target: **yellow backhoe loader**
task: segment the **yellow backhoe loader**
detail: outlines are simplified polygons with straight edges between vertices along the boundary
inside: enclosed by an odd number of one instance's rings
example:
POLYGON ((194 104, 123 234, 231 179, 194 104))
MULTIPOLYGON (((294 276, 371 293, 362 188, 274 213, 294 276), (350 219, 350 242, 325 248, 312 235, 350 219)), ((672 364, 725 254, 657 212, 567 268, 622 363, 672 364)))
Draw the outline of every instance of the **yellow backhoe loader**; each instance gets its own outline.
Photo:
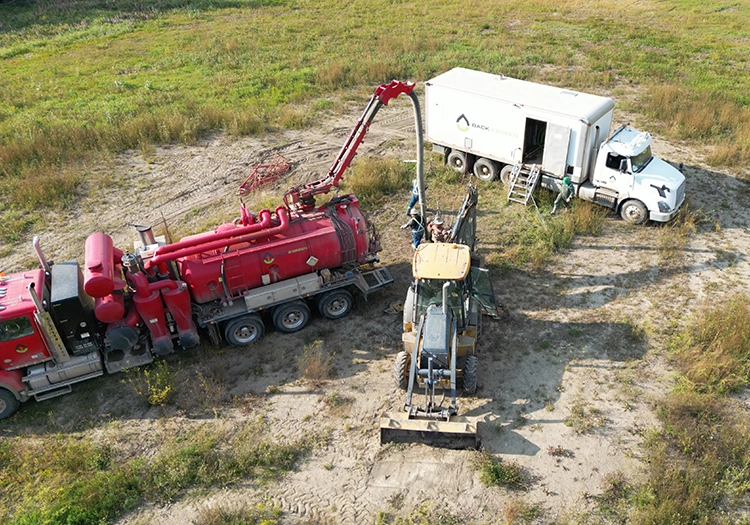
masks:
MULTIPOLYGON (((398 442, 419 442, 450 448, 475 448, 479 445, 476 423, 458 416, 457 391, 460 386, 466 394, 473 394, 477 388, 478 359, 476 353, 476 342, 481 332, 482 311, 496 318, 498 313, 488 271, 478 266, 478 260, 473 258, 469 244, 450 243, 422 243, 415 252, 412 265, 413 281, 407 293, 404 310, 402 342, 404 349, 396 355, 393 372, 395 385, 407 392, 403 414, 381 417, 381 443, 398 442), (418 391, 424 392, 424 402, 420 405, 414 401, 418 391)), ((457 232, 462 228, 453 228, 457 232)))

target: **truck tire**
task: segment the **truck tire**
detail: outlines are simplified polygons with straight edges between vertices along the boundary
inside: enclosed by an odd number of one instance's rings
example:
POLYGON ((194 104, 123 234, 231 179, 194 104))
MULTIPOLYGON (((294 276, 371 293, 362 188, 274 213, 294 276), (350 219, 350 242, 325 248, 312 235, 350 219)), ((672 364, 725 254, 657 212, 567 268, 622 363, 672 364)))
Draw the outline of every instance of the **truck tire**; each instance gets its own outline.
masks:
POLYGON ((463 372, 463 389, 466 394, 474 394, 477 389, 477 380, 478 358, 474 355, 467 357, 463 372))
POLYGON ((317 306, 320 313, 326 318, 331 320, 335 320, 343 317, 351 311, 353 303, 352 295, 347 290, 336 290, 320 295, 317 301, 317 306))
POLYGON ((460 174, 464 174, 466 169, 466 153, 456 150, 452 150, 449 154, 447 158, 447 164, 456 172, 460 174))
POLYGON ((0 387, 0 420, 5 419, 15 414, 19 407, 20 403, 13 393, 6 389, 0 387))
POLYGON ((405 351, 400 351, 397 355, 394 361, 393 377, 395 386, 402 390, 407 390, 410 371, 410 355, 405 351))
POLYGON ((507 187, 511 186, 510 185, 510 175, 512 171, 513 167, 514 166, 508 165, 506 165, 501 169, 500 174, 500 179, 503 184, 507 187))
POLYGON ((226 324, 224 332, 225 338, 229 343, 235 346, 246 346, 259 340, 264 335, 264 326, 260 318, 256 315, 250 315, 237 318, 230 321, 226 324))
POLYGON ((280 305, 275 310, 273 316, 273 322, 278 332, 287 333, 292 333, 300 330, 308 324, 310 317, 310 310, 304 302, 299 301, 292 302, 280 305))
POLYGON ((642 224, 648 220, 649 216, 647 208, 640 200, 631 199, 624 202, 621 207, 620 212, 621 217, 627 222, 637 225, 642 224))
POLYGON ((473 169, 474 175, 481 180, 488 182, 495 180, 498 174, 498 168, 494 161, 484 158, 480 158, 475 161, 473 169))

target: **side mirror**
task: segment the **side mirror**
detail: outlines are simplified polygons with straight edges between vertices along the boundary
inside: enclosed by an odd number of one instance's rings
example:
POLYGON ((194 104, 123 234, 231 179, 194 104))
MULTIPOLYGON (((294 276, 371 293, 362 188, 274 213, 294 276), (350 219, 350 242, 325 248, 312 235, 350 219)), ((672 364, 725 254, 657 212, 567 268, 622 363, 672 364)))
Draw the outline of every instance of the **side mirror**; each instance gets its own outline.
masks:
POLYGON ((625 173, 628 169, 628 164, 627 159, 622 159, 620 162, 619 171, 623 173, 625 173))

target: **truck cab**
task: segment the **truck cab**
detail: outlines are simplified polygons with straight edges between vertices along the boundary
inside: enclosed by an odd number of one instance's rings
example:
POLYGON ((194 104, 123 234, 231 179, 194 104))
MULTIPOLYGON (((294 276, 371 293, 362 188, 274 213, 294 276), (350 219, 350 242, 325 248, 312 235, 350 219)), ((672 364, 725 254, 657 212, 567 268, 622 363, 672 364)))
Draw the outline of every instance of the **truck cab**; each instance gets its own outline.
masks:
POLYGON ((650 220, 658 222, 666 222, 672 219, 684 201, 685 176, 667 162, 653 156, 651 152, 652 136, 645 132, 640 132, 627 126, 621 126, 600 145, 592 178, 593 188, 585 183, 579 190, 579 197, 612 207, 618 210, 625 220, 638 224, 650 220))

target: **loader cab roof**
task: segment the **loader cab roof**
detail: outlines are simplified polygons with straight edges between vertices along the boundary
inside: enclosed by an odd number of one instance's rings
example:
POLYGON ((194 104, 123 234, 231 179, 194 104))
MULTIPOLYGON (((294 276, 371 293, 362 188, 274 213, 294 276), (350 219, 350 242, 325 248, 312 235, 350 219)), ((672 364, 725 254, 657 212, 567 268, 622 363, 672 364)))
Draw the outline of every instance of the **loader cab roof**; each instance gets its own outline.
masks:
POLYGON ((463 280, 468 276, 471 262, 471 252, 468 246, 451 243, 425 243, 419 245, 414 255, 412 269, 414 278, 421 279, 463 280))

